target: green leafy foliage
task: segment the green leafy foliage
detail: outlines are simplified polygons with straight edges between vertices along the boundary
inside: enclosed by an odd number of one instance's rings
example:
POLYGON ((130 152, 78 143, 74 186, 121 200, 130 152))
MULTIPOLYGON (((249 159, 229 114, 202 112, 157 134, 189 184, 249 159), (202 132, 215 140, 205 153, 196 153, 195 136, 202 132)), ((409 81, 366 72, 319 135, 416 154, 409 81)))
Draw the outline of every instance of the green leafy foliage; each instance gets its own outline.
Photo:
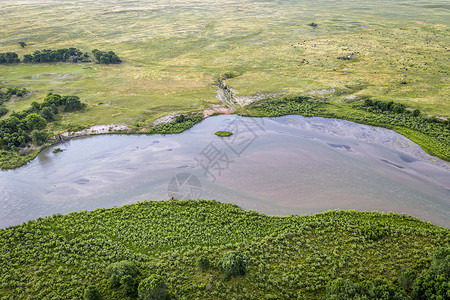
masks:
POLYGON ((220 267, 221 269, 224 273, 224 280, 229 280, 231 277, 236 276, 242 276, 246 274, 246 272, 247 264, 243 254, 239 252, 235 251, 233 251, 225 254, 220 262, 220 267))
POLYGON ((20 62, 20 58, 19 60, 17 53, 13 52, 8 52, 4 53, 0 53, 0 64, 13 63, 18 63, 20 62))
POLYGON ((405 293, 391 283, 387 281, 379 279, 372 280, 359 283, 355 283, 348 279, 339 278, 329 283, 326 289, 326 294, 323 300, 348 300, 352 299, 357 300, 363 299, 372 300, 407 300, 409 299, 405 293))
POLYGON ((207 271, 210 267, 210 262, 208 258, 206 256, 202 255, 197 261, 197 267, 202 271, 207 271))
POLYGON ((120 58, 112 51, 104 52, 106 51, 101 51, 97 49, 94 49, 92 52, 98 63, 103 64, 117 64, 122 62, 120 58))
MULTIPOLYGON (((268 295, 275 299, 296 299, 299 295, 304 299, 319 299, 325 296, 327 284, 339 277, 357 284, 378 278, 395 283, 405 269, 411 269, 420 275, 427 271, 432 263, 430 252, 441 247, 450 247, 450 233, 448 229, 437 227, 402 214, 346 211, 339 210, 308 216, 275 217, 252 211, 244 211, 235 205, 203 200, 176 201, 170 200, 139 203, 116 208, 75 212, 68 215, 58 214, 0 231, 0 299, 82 299, 86 283, 97 286, 104 299, 124 299, 125 283, 129 278, 122 280, 122 287, 111 288, 109 284, 110 277, 105 270, 112 264, 124 261, 132 262, 142 275, 133 278, 136 282, 153 274, 163 276, 167 287, 166 291, 178 299, 264 299, 268 295), (227 281, 222 280, 224 274, 220 265, 225 255, 231 252, 238 252, 247 259, 245 276, 236 276, 227 281), (362 234, 362 229, 369 224, 382 228, 389 228, 388 234, 376 241, 368 239, 362 234), (198 269, 197 261, 204 255, 210 262, 210 268, 204 272, 198 269)), ((384 284, 367 287, 368 291, 381 289, 384 284)), ((423 284, 416 287, 418 292, 423 290, 423 284)))
POLYGON ((201 115, 181 115, 176 118, 173 122, 166 123, 158 125, 149 129, 146 133, 157 134, 171 134, 180 133, 192 127, 203 119, 201 115))
POLYGON ((414 283, 412 292, 411 297, 414 300, 435 300, 450 299, 450 279, 449 277, 435 272, 431 270, 418 277, 414 283))
POLYGON ((439 274, 446 275, 444 276, 450 277, 450 248, 439 248, 435 250, 434 250, 431 256, 431 265, 430 269, 435 272, 439 274))
POLYGON ((401 288, 409 294, 411 293, 414 282, 415 281, 417 276, 414 270, 408 269, 403 272, 402 273, 398 280, 398 284, 400 288, 401 288))
POLYGON ((321 106, 319 102, 311 100, 309 97, 299 96, 295 97, 287 97, 279 99, 268 100, 251 106, 252 111, 251 116, 263 116, 274 117, 292 114, 299 114, 307 116, 311 116, 317 113, 320 106, 321 106))
POLYGON ((100 292, 96 286, 91 285, 87 287, 84 292, 84 299, 87 300, 100 300, 101 298, 100 292))
POLYGON ((163 300, 168 298, 167 287, 165 283, 163 278, 159 275, 153 274, 141 281, 138 288, 139 300, 163 300))
MULTIPOLYGON (((20 148, 24 148, 28 146, 30 142, 38 146, 43 145, 52 134, 44 130, 48 122, 52 122, 60 112, 70 112, 83 109, 86 105, 80 101, 79 97, 67 95, 63 96, 49 92, 42 103, 33 102, 29 108, 21 112, 14 112, 6 118, 0 120, 0 150, 4 150, 10 152, 17 152, 20 148)), ((16 155, 11 153, 3 156, 0 162, 0 168, 13 168, 24 164, 29 159, 36 155, 27 155, 18 160, 16 155), (8 161, 11 157, 14 161, 8 161)), ((25 95, 26 89, 8 89, 5 95, 25 95)))
POLYGON ((36 50, 32 55, 28 54, 24 56, 23 62, 28 63, 39 63, 60 62, 75 62, 73 63, 84 61, 89 61, 89 57, 87 53, 84 53, 79 50, 75 48, 62 48, 64 49, 50 50, 46 49, 42 50, 36 50))
POLYGON ((109 276, 110 280, 110 286, 113 287, 117 287, 121 285, 121 281, 124 276, 131 276, 131 278, 133 278, 139 275, 140 273, 135 263, 125 260, 123 261, 117 262, 110 265, 108 267, 106 270, 106 274, 109 276))
POLYGON ((120 283, 123 287, 124 294, 129 297, 135 298, 138 294, 138 283, 132 275, 126 275, 121 278, 120 283))

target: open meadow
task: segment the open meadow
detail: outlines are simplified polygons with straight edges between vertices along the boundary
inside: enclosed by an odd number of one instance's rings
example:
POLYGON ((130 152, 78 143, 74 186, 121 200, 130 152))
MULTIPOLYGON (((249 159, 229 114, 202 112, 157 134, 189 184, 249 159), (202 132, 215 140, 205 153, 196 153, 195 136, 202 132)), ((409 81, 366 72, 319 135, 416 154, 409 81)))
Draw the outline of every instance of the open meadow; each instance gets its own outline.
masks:
POLYGON ((450 72, 449 53, 450 6, 444 1, 258 1, 212 0, 190 1, 97 1, 83 0, 69 3, 55 0, 25 1, 2 0, 0 4, 0 52, 17 52, 20 58, 37 50, 75 47, 85 52, 95 49, 114 50, 124 62, 119 65, 102 65, 91 63, 10 64, 0 66, 0 85, 6 87, 24 87, 34 93, 24 99, 14 99, 7 104, 9 111, 26 109, 33 101, 41 101, 50 89, 56 93, 77 95, 89 105, 86 111, 67 114, 52 127, 57 131, 71 125, 89 126, 99 124, 119 123, 146 125, 158 117, 173 112, 199 111, 220 102, 216 97, 217 87, 213 85, 219 75, 232 71, 239 76, 226 81, 238 96, 260 93, 278 93, 296 95, 311 92, 335 103, 354 101, 363 97, 371 97, 375 100, 394 100, 432 115, 449 117, 450 72), (353 60, 341 60, 337 58, 353 54, 353 60), (24 49, 18 45, 21 41, 28 43, 24 49), (309 26, 314 21, 318 27, 309 26))

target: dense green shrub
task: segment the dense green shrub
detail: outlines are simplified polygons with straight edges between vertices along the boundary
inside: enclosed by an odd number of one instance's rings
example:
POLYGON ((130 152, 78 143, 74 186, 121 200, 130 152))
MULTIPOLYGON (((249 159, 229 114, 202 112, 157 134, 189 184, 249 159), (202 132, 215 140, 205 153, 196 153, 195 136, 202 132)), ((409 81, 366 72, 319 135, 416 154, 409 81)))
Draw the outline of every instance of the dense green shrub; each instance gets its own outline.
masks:
POLYGON ((173 122, 161 124, 156 126, 149 129, 146 133, 155 134, 171 134, 180 133, 192 127, 199 122, 204 118, 200 115, 179 115, 173 122))
POLYGON ((416 273, 417 272, 412 271, 414 270, 408 269, 404 271, 398 279, 398 283, 399 287, 409 294, 411 293, 414 282, 415 281, 417 276, 416 273))
POLYGON ((138 283, 133 276, 129 275, 126 275, 121 278, 120 283, 123 287, 123 290, 125 295, 133 298, 137 297, 138 293, 138 283))
POLYGON ((30 135, 34 145, 40 146, 44 144, 51 135, 48 131, 42 130, 41 131, 37 130, 33 130, 30 135))
POLYGON ((237 276, 242 276, 246 274, 246 270, 247 264, 246 260, 243 254, 239 252, 235 251, 233 251, 225 254, 220 262, 220 267, 224 273, 224 280, 228 280, 232 277, 237 276))
POLYGON ((327 286, 324 300, 348 300, 352 299, 357 300, 363 299, 372 300, 407 300, 408 296, 401 290, 388 281, 379 279, 368 281, 364 281, 360 283, 355 283, 350 280, 340 278, 330 282, 327 286))
POLYGON ((197 261, 197 265, 199 269, 203 271, 207 271, 210 267, 210 263, 208 258, 206 256, 202 255, 197 261))
POLYGON ((139 284, 138 290, 139 300, 161 300, 168 299, 167 287, 165 283, 163 278, 159 275, 154 274, 142 280, 139 284))
POLYGON ((450 279, 449 277, 435 272, 431 270, 429 270, 417 278, 414 283, 411 295, 412 300, 437 300, 450 299, 450 279))
POLYGON ((84 292, 84 299, 87 300, 100 300, 101 298, 100 292, 96 286, 91 285, 87 287, 84 292))
POLYGON ((431 265, 430 269, 435 272, 439 274, 446 275, 444 276, 450 277, 450 248, 447 248, 441 247, 434 250, 431 255, 431 265))
POLYGON ((97 49, 94 49, 92 52, 98 63, 103 64, 117 64, 122 62, 120 58, 112 51, 104 52, 106 51, 101 51, 97 49))
POLYGON ((106 270, 106 273, 110 279, 109 283, 111 287, 118 287, 121 285, 121 281, 123 277, 128 275, 134 278, 140 274, 139 270, 135 264, 135 263, 125 260, 119 262, 113 263, 108 266, 106 270))
MULTIPOLYGON (((147 201, 115 208, 75 212, 68 215, 57 214, 0 231, 0 299, 82 299, 86 283, 97 286, 105 300, 125 299, 125 278, 119 288, 109 288, 109 277, 105 271, 112 262, 133 261, 143 274, 164 274, 167 291, 177 299, 297 299, 320 299, 325 295, 327 283, 338 277, 351 280, 360 287, 362 281, 380 278, 396 283, 403 269, 412 268, 420 277, 431 265, 430 252, 440 247, 449 247, 450 231, 402 214, 347 211, 338 210, 312 215, 283 217, 269 216, 253 211, 245 211, 235 205, 203 200, 170 201, 147 201), (224 255, 230 252, 245 253, 247 264, 245 276, 238 276, 229 281, 220 280, 223 274, 220 264, 224 255), (365 239, 360 229, 368 224, 389 229, 389 234, 376 242, 365 239), (215 265, 206 272, 199 272, 197 261, 200 256, 206 256, 215 265)), ((369 286, 369 291, 376 292, 380 285, 369 286)))
POLYGON ((0 64, 11 63, 18 63, 20 62, 20 58, 19 60, 17 53, 13 52, 8 52, 4 53, 0 53, 0 64))
POLYGON ((89 58, 88 53, 84 53, 79 50, 75 48, 61 48, 63 49, 52 50, 46 49, 40 50, 36 50, 32 55, 28 54, 24 56, 23 62, 28 63, 38 63, 61 62, 80 62, 89 58))

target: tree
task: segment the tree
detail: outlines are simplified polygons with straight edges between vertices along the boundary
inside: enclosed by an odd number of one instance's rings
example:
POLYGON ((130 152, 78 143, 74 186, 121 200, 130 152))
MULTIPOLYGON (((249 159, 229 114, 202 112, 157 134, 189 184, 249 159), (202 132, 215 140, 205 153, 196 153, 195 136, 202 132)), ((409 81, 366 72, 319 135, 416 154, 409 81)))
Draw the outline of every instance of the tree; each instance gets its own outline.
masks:
POLYGON ((63 96, 61 99, 61 100, 64 104, 64 111, 68 112, 70 111, 74 111, 81 110, 84 106, 81 102, 78 96, 63 96))
POLYGON ((137 295, 137 290, 138 286, 136 280, 130 275, 126 275, 121 278, 120 282, 123 287, 123 288, 125 295, 131 297, 135 298, 137 295))
POLYGON ((450 277, 450 248, 447 248, 441 247, 434 250, 431 255, 431 265, 430 270, 434 271, 439 274, 446 275, 444 276, 450 277))
POLYGON ((54 113, 52 107, 45 107, 40 111, 40 115, 45 118, 48 122, 50 122, 54 120, 54 113))
POLYGON ((140 273, 136 265, 132 262, 124 260, 125 261, 122 261, 110 264, 107 268, 106 271, 107 274, 110 278, 109 282, 111 287, 118 287, 120 286, 122 277, 129 275, 133 278, 139 275, 140 273))
POLYGON ((418 277, 414 283, 411 296, 411 299, 416 300, 433 300, 450 299, 450 282, 449 277, 435 272, 430 270, 418 277))
POLYGON ((43 145, 47 140, 50 135, 50 133, 46 131, 42 130, 44 131, 33 130, 30 135, 31 138, 34 144, 38 146, 43 145))
POLYGON ((234 252, 229 252, 224 255, 220 263, 221 268, 225 274, 224 276, 224 280, 229 280, 231 277, 236 276, 242 276, 246 274, 246 261, 242 253, 236 251, 234 252))
POLYGON ((84 292, 84 299, 87 300, 100 300, 101 298, 100 292, 96 286, 91 285, 87 287, 84 292))
POLYGON ((326 289, 326 294, 324 298, 326 300, 340 300, 353 299, 358 295, 359 291, 359 285, 347 279, 338 278, 328 283, 326 289))
POLYGON ((28 130, 32 131, 33 130, 41 130, 45 128, 47 124, 47 121, 41 116, 35 113, 30 113, 32 114, 27 115, 24 121, 28 129, 28 130))
POLYGON ((202 255, 197 261, 197 265, 200 270, 205 271, 209 269, 210 268, 210 264, 209 260, 206 256, 202 255))
POLYGON ((22 41, 18 43, 23 49, 27 44, 24 42, 22 41))
POLYGON ((139 299, 144 300, 160 300, 167 299, 168 297, 167 287, 165 283, 163 278, 159 275, 153 274, 140 282, 138 290, 139 299))

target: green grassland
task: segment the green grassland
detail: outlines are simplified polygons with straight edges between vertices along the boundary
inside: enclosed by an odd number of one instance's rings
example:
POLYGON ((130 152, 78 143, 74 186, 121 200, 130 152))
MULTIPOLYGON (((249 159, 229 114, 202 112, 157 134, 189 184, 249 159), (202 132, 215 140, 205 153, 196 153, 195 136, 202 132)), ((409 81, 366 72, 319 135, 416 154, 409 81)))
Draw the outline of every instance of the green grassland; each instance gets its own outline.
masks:
POLYGON ((70 3, 52 0, 32 1, 7 1, 0 2, 0 52, 13 51, 21 56, 42 48, 55 49, 66 47, 77 47, 84 51, 90 51, 96 48, 115 51, 124 62, 120 65, 74 64, 69 63, 0 65, 0 85, 24 87, 34 92, 29 98, 7 104, 10 110, 21 110, 34 101, 40 101, 49 89, 61 94, 77 95, 90 105, 86 112, 70 114, 61 123, 63 127, 69 124, 89 125, 113 123, 147 123, 167 113, 197 111, 219 102, 215 97, 215 77, 232 70, 241 75, 226 82, 237 91, 237 95, 249 95, 262 92, 280 92, 288 94, 300 94, 317 89, 343 90, 348 86, 360 85, 361 89, 345 95, 329 94, 332 101, 345 102, 353 97, 370 96, 377 100, 393 100, 403 102, 428 114, 449 117, 448 95, 450 94, 448 49, 449 9, 444 1, 431 1, 426 5, 421 1, 271 1, 206 0, 197 2, 185 1, 97 1, 83 0, 70 3), (355 60, 343 61, 336 58, 354 53, 355 60), (17 44, 23 40, 29 45, 23 49, 17 44), (313 21, 320 25, 316 28, 306 25, 313 21), (408 85, 400 85, 400 81, 406 81, 408 85))
POLYGON ((168 291, 174 299, 319 299, 324 295, 326 284, 339 276, 357 282, 378 278, 386 279, 397 285, 399 276, 408 268, 419 274, 428 269, 430 262, 429 254, 438 247, 448 247, 450 243, 450 231, 401 214, 368 212, 334 211, 308 216, 271 217, 254 211, 245 211, 234 205, 202 200, 198 201, 168 201, 145 202, 116 208, 77 212, 66 215, 56 215, 0 231, 0 299, 81 299, 86 286, 95 284, 104 299, 126 299, 121 288, 110 288, 106 268, 111 263, 126 260, 135 262, 143 279, 151 274, 161 274, 168 286, 168 291), (230 251, 240 251, 247 259, 247 274, 224 282, 223 274, 217 266, 223 255, 230 251), (209 259, 211 267, 205 271, 198 270, 196 262, 203 255, 209 259))

